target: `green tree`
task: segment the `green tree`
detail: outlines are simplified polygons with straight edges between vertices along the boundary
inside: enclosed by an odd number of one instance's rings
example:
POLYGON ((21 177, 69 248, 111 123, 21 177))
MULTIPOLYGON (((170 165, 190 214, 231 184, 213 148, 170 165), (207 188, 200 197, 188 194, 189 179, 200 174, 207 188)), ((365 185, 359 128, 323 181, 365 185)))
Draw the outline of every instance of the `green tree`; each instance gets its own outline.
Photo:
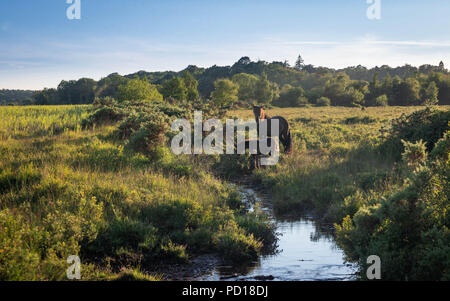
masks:
POLYGON ((118 99, 118 88, 120 85, 124 85, 126 84, 128 80, 127 78, 122 76, 117 73, 113 73, 104 78, 101 79, 98 83, 96 92, 96 96, 101 97, 105 97, 109 96, 113 98, 118 99))
POLYGON ((296 61, 295 66, 294 68, 298 70, 302 70, 304 68, 305 64, 304 60, 301 55, 299 55, 296 61))
MULTIPOLYGON (((188 89, 183 78, 177 77, 173 77, 165 82, 162 87, 161 91, 165 99, 171 97, 179 101, 182 101, 187 100, 188 94, 188 89)), ((190 96, 193 97, 193 95, 190 96)))
POLYGON ((280 107, 299 107, 308 104, 308 100, 307 99, 304 95, 304 90, 300 87, 293 87, 289 85, 286 85, 281 89, 280 96, 277 100, 273 101, 273 104, 280 107))
POLYGON ((394 78, 393 88, 395 103, 397 105, 415 105, 419 104, 421 86, 418 80, 414 78, 408 78, 404 81, 398 81, 398 79, 394 78))
POLYGON ((360 91, 352 87, 350 87, 346 90, 344 98, 345 100, 344 105, 349 106, 362 106, 365 104, 364 99, 364 94, 360 91))
POLYGON ((278 87, 275 83, 271 83, 267 78, 267 76, 264 72, 261 77, 256 84, 255 91, 255 96, 256 100, 258 103, 269 104, 274 99, 278 98, 279 96, 279 92, 278 87))
POLYGON ((378 96, 375 101, 375 106, 387 106, 388 104, 388 99, 387 95, 383 94, 383 95, 378 96))
POLYGON ((326 85, 325 83, 324 96, 331 100, 332 105, 349 105, 348 101, 348 97, 346 97, 346 91, 347 87, 350 83, 350 79, 348 75, 344 73, 339 73, 338 75, 327 81, 326 85))
POLYGON ((316 102, 316 105, 319 106, 330 106, 331 102, 329 98, 325 97, 321 96, 323 97, 318 98, 316 102))
POLYGON ((57 90, 55 89, 48 89, 46 88, 40 91, 36 91, 33 96, 34 102, 37 105, 54 105, 58 104, 58 97, 57 90))
POLYGON ((238 95, 239 100, 242 101, 246 102, 250 102, 255 99, 255 91, 256 85, 258 81, 258 77, 250 74, 244 73, 240 73, 238 74, 237 74, 232 77, 232 81, 239 86, 238 95))
POLYGON ((433 80, 424 91, 423 94, 423 104, 428 105, 435 105, 439 102, 438 97, 439 91, 435 82, 433 80))
POLYGON ((211 97, 215 104, 222 107, 229 105, 237 101, 238 97, 237 95, 239 89, 238 85, 234 83, 228 79, 219 79, 214 82, 215 90, 211 93, 211 97))
POLYGON ((161 94, 158 91, 155 85, 150 84, 146 78, 142 79, 136 78, 129 80, 126 84, 118 86, 118 99, 120 102, 125 101, 139 101, 143 100, 156 101, 161 101, 163 98, 161 94))
POLYGON ((189 71, 184 71, 182 79, 183 77, 184 84, 187 90, 186 95, 186 99, 191 102, 197 101, 199 97, 198 88, 198 82, 195 78, 189 71))

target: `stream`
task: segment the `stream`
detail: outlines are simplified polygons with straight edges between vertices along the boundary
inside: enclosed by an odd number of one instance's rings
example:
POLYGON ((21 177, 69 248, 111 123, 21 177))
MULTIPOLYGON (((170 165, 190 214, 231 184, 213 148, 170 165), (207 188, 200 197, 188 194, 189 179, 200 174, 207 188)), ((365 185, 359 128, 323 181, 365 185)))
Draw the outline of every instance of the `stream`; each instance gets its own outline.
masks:
POLYGON ((336 245, 330 231, 331 225, 319 225, 308 217, 299 217, 286 219, 275 216, 267 198, 248 186, 241 186, 241 192, 250 212, 257 207, 262 211, 267 213, 276 226, 276 230, 279 234, 278 248, 275 254, 260 256, 259 260, 247 266, 238 268, 219 264, 213 267, 210 272, 201 275, 190 280, 207 281, 246 281, 263 280, 286 281, 348 281, 357 279, 356 273, 358 269, 356 265, 345 263, 343 251, 336 245))

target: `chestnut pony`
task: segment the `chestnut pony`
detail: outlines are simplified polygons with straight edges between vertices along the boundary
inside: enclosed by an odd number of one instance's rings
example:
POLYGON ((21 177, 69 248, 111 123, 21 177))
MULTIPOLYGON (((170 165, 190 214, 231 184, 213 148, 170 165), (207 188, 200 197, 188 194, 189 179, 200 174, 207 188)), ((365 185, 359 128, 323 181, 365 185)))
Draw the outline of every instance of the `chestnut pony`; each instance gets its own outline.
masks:
POLYGON ((287 155, 292 153, 292 139, 290 130, 290 126, 287 120, 280 116, 271 117, 266 114, 262 106, 253 106, 253 110, 258 127, 258 134, 259 132, 259 120, 268 120, 268 137, 278 136, 281 143, 284 147, 284 151, 287 155), (271 127, 270 120, 279 120, 279 133, 271 133, 271 127))

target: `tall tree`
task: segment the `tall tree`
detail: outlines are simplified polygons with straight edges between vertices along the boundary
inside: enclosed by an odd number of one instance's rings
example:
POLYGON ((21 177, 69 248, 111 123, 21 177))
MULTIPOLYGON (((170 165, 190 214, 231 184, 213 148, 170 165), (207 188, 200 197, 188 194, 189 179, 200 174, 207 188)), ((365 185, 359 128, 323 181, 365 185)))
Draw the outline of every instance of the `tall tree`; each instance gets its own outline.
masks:
POLYGON ((302 70, 304 68, 305 64, 304 60, 301 55, 299 55, 296 61, 295 66, 294 68, 298 70, 302 70))
POLYGON ((161 94, 158 91, 155 85, 150 84, 146 78, 140 79, 137 77, 128 81, 127 83, 118 87, 118 101, 139 101, 143 100, 154 101, 161 101, 163 98, 161 94))
POLYGON ((161 91, 165 99, 169 98, 170 97, 175 99, 179 101, 183 101, 187 99, 188 91, 188 90, 183 79, 179 77, 173 77, 165 82, 162 87, 161 91))
POLYGON ((241 73, 237 74, 232 77, 232 81, 239 86, 238 95, 239 100, 241 101, 250 103, 251 101, 255 99, 255 89, 258 81, 258 77, 257 76, 245 73, 241 73))
POLYGON ((222 107, 227 106, 237 101, 238 95, 237 97, 239 86, 228 79, 219 79, 214 82, 215 90, 211 93, 211 97, 215 104, 222 107))
POLYGON ((183 74, 183 79, 186 89, 187 89, 186 94, 186 99, 191 102, 197 101, 199 97, 198 88, 198 82, 195 78, 189 71, 185 71, 183 74))
POLYGON ((273 101, 273 104, 280 107, 297 107, 306 105, 308 102, 307 98, 304 95, 304 90, 300 87, 293 87, 289 85, 285 85, 281 90, 279 98, 273 101))
POLYGON ((433 81, 424 89, 423 96, 423 104, 428 105, 435 105, 439 102, 438 97, 438 95, 439 91, 435 82, 433 81))
POLYGON ((279 94, 278 84, 277 86, 275 83, 271 83, 267 78, 267 76, 264 72, 256 84, 255 91, 255 98, 258 103, 269 104, 274 99, 278 98, 279 94))

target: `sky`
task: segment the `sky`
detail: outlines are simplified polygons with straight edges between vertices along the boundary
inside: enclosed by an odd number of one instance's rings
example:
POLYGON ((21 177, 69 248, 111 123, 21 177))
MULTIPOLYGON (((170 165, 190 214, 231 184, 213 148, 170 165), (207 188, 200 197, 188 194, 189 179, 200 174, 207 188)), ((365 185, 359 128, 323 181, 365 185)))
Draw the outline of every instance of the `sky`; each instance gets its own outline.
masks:
POLYGON ((292 0, 81 0, 81 18, 72 20, 67 19, 67 9, 72 5, 65 2, 77 0, 0 0, 0 89, 37 89, 57 87, 59 81, 89 77, 97 80, 111 73, 129 74, 141 70, 152 71, 181 70, 191 64, 202 67, 231 65, 243 56, 249 56, 252 60, 279 61, 288 60, 292 65, 300 53, 307 64, 337 68, 360 65, 371 67, 385 65, 391 66, 432 64, 437 65, 441 61, 450 66, 450 0, 317 0, 312 1, 292 0), (367 18, 367 11, 374 1, 380 1, 380 19, 376 20, 367 18))

